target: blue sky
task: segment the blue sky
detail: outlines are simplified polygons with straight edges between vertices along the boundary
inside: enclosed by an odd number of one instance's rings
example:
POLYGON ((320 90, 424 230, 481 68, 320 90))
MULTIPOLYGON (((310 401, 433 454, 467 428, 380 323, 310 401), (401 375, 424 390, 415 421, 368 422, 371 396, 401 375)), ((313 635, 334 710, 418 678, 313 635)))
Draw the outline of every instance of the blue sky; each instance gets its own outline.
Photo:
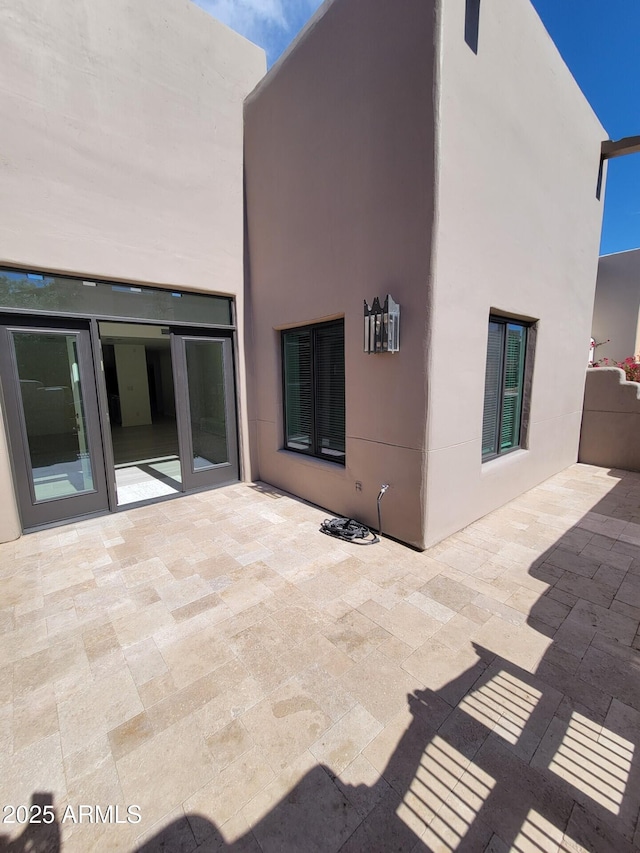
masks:
MULTIPOLYGON (((640 2, 636 0, 531 0, 577 81, 612 139, 640 134, 640 2)), ((211 14, 265 49, 269 65, 273 64, 320 4, 321 0, 194 0, 211 14)), ((610 161, 605 200, 605 210, 601 249, 602 254, 640 247, 640 153, 610 161)), ((388 0, 398 4, 402 0, 388 0)))

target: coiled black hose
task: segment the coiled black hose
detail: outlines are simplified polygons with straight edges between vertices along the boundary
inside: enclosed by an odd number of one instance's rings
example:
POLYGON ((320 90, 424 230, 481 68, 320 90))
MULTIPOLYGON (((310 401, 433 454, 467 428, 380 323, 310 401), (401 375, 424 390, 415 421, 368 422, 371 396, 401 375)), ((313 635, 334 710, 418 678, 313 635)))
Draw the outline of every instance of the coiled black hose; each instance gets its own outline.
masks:
POLYGON ((352 519, 342 518, 336 518, 332 519, 326 519, 321 523, 320 531, 330 536, 361 545, 370 545, 378 543, 380 540, 378 536, 373 533, 364 525, 352 519))
POLYGON ((352 519, 344 518, 326 519, 321 523, 320 531, 330 536, 361 545, 370 545, 379 543, 382 532, 380 504, 381 499, 389 488, 389 484, 383 484, 377 497, 378 531, 377 535, 364 525, 352 519))

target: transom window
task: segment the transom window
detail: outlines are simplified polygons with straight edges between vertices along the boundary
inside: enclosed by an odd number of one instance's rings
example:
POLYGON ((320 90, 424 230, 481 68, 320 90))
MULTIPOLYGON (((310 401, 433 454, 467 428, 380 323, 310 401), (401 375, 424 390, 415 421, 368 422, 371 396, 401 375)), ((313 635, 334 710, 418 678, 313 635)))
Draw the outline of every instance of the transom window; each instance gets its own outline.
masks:
POLYGON ((344 320, 282 331, 282 351, 285 445, 287 449, 333 461, 341 464, 345 464, 345 371, 344 348, 344 320))
POLYGON ((485 381, 482 441, 482 455, 483 461, 521 447, 524 439, 523 423, 525 363, 529 328, 528 324, 497 316, 490 316, 485 381))

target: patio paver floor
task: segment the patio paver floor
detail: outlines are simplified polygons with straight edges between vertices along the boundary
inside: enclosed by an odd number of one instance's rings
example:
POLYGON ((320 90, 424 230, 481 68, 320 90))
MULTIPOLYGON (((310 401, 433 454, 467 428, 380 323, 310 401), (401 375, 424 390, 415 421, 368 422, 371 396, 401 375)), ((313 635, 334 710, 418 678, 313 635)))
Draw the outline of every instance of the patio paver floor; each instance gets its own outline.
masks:
POLYGON ((640 475, 576 465, 422 554, 387 539, 372 548, 345 544, 318 533, 327 513, 263 485, 238 485, 30 535, 0 548, 0 805, 54 805, 53 825, 6 823, 13 813, 4 808, 0 849, 84 851, 321 851, 325 853, 371 851, 631 851, 639 847, 638 813, 640 805, 640 475), (127 806, 138 805, 141 821, 127 823, 127 806), (109 822, 95 812, 112 806, 109 822))

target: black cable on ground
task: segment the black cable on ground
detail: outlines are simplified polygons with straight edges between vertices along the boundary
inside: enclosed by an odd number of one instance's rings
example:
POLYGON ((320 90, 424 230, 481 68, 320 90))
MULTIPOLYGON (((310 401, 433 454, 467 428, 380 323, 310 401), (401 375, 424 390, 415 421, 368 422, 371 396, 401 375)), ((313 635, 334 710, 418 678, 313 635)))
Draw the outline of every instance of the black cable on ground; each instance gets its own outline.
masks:
POLYGON ((364 525, 352 519, 342 518, 336 518, 332 519, 324 519, 319 530, 327 535, 360 545, 371 545, 380 542, 379 536, 375 535, 371 530, 364 525))

